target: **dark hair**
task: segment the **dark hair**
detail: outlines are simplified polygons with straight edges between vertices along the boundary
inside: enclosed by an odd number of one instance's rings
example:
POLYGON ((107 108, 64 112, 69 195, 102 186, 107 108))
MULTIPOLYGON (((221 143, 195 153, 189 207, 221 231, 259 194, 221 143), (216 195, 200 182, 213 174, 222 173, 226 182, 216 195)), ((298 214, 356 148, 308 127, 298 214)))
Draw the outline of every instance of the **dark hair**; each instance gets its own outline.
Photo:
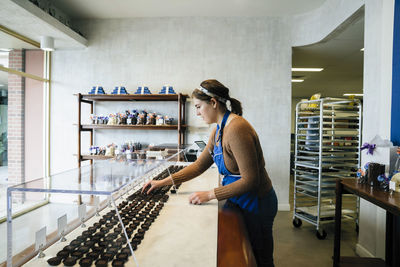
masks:
MULTIPOLYGON (((231 106, 232 112, 240 116, 242 116, 243 112, 241 102, 238 100, 229 96, 229 89, 223 85, 223 84, 218 81, 214 79, 210 79, 204 81, 199 85, 204 88, 211 93, 230 101, 231 102, 231 106)), ((205 101, 210 101, 212 97, 206 94, 200 90, 199 89, 195 89, 192 93, 192 97, 205 101)), ((226 108, 226 103, 219 100, 220 99, 214 98, 218 101, 226 108)))

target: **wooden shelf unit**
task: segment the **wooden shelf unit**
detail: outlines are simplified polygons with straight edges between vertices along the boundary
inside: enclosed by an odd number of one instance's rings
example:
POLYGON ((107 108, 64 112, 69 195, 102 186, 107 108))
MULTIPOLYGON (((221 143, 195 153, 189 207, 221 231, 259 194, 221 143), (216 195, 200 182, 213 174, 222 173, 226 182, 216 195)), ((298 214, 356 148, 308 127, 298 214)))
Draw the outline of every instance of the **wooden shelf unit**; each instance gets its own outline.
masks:
POLYGON ((85 160, 90 160, 92 164, 94 159, 105 159, 109 157, 94 155, 81 155, 81 133, 85 131, 90 132, 90 146, 93 146, 94 130, 99 129, 115 129, 138 130, 177 130, 178 134, 178 147, 184 144, 185 136, 185 132, 187 128, 185 121, 186 115, 185 111, 186 101, 189 95, 179 94, 161 94, 139 95, 134 94, 124 95, 98 95, 82 94, 78 93, 76 95, 78 99, 78 122, 77 126, 78 130, 78 151, 77 155, 78 161, 78 167, 81 167, 81 162, 85 160), (169 102, 176 101, 178 104, 178 125, 116 125, 94 124, 81 124, 82 103, 89 104, 90 106, 90 113, 93 114, 93 106, 94 102, 102 102, 110 101, 117 101, 121 102, 128 101, 158 101, 162 102, 171 101, 169 102))

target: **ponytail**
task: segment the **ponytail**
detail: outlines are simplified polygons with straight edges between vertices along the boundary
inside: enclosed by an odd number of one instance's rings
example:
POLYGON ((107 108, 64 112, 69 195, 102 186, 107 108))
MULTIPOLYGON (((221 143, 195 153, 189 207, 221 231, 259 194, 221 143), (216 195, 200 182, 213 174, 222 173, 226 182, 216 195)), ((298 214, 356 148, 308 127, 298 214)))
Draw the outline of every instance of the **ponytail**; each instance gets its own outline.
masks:
POLYGON ((243 112, 242 106, 240 101, 234 98, 231 98, 229 99, 231 103, 231 109, 232 113, 236 114, 240 116, 242 116, 243 112))

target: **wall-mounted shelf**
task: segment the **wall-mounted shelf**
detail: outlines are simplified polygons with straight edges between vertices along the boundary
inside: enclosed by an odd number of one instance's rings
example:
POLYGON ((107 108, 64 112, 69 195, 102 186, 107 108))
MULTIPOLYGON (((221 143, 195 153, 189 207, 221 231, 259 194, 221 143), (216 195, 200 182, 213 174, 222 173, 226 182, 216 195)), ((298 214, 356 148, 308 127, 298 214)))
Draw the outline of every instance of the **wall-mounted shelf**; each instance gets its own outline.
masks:
POLYGON ((82 100, 95 101, 179 101, 180 98, 181 100, 185 102, 188 97, 188 95, 178 94, 153 94, 145 95, 147 94, 141 95, 137 94, 119 95, 112 95, 108 94, 102 95, 84 94, 80 96, 82 96, 82 100))
POLYGON ((113 156, 97 155, 81 155, 81 160, 102 160, 109 159, 113 158, 113 156))
POLYGON ((90 160, 92 164, 94 159, 108 159, 104 156, 92 155, 81 155, 81 132, 90 132, 90 145, 93 146, 94 132, 96 130, 113 130, 117 129, 132 130, 176 130, 178 133, 178 147, 184 144, 185 136, 185 132, 188 127, 185 123, 185 105, 188 95, 178 94, 173 94, 169 95, 161 94, 139 95, 132 94, 128 95, 99 95, 77 94, 78 100, 78 153, 77 155, 79 168, 81 165, 81 161, 90 160), (93 106, 94 102, 109 101, 157 101, 161 102, 170 101, 176 101, 178 104, 178 116, 177 125, 118 125, 96 124, 82 124, 81 119, 82 103, 89 104, 91 113, 94 113, 93 106))
MULTIPOLYGON (((178 129, 178 125, 117 125, 97 124, 84 124, 86 125, 81 125, 81 129, 83 130, 100 129, 126 129, 145 130, 176 130, 178 129)), ((187 125, 181 125, 182 129, 187 127, 187 125)))

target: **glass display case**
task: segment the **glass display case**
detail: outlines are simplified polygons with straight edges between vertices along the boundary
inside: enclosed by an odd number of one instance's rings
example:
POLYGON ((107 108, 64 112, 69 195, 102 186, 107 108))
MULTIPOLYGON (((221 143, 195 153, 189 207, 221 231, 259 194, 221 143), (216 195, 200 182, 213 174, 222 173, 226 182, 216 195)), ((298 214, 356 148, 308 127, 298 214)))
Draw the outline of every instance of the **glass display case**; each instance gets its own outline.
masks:
POLYGON ((63 264, 67 266, 95 266, 123 266, 126 261, 134 261, 136 266, 135 250, 143 238, 145 232, 157 217, 164 204, 169 199, 168 192, 176 190, 175 185, 158 188, 148 195, 141 192, 143 184, 150 179, 163 179, 172 173, 181 170, 185 164, 182 160, 186 151, 190 147, 181 147, 176 154, 170 155, 163 159, 153 159, 127 160, 123 158, 97 162, 93 164, 11 187, 7 191, 7 266, 42 266, 63 264), (12 218, 12 206, 22 200, 31 202, 41 207, 28 213, 29 219, 12 218))

